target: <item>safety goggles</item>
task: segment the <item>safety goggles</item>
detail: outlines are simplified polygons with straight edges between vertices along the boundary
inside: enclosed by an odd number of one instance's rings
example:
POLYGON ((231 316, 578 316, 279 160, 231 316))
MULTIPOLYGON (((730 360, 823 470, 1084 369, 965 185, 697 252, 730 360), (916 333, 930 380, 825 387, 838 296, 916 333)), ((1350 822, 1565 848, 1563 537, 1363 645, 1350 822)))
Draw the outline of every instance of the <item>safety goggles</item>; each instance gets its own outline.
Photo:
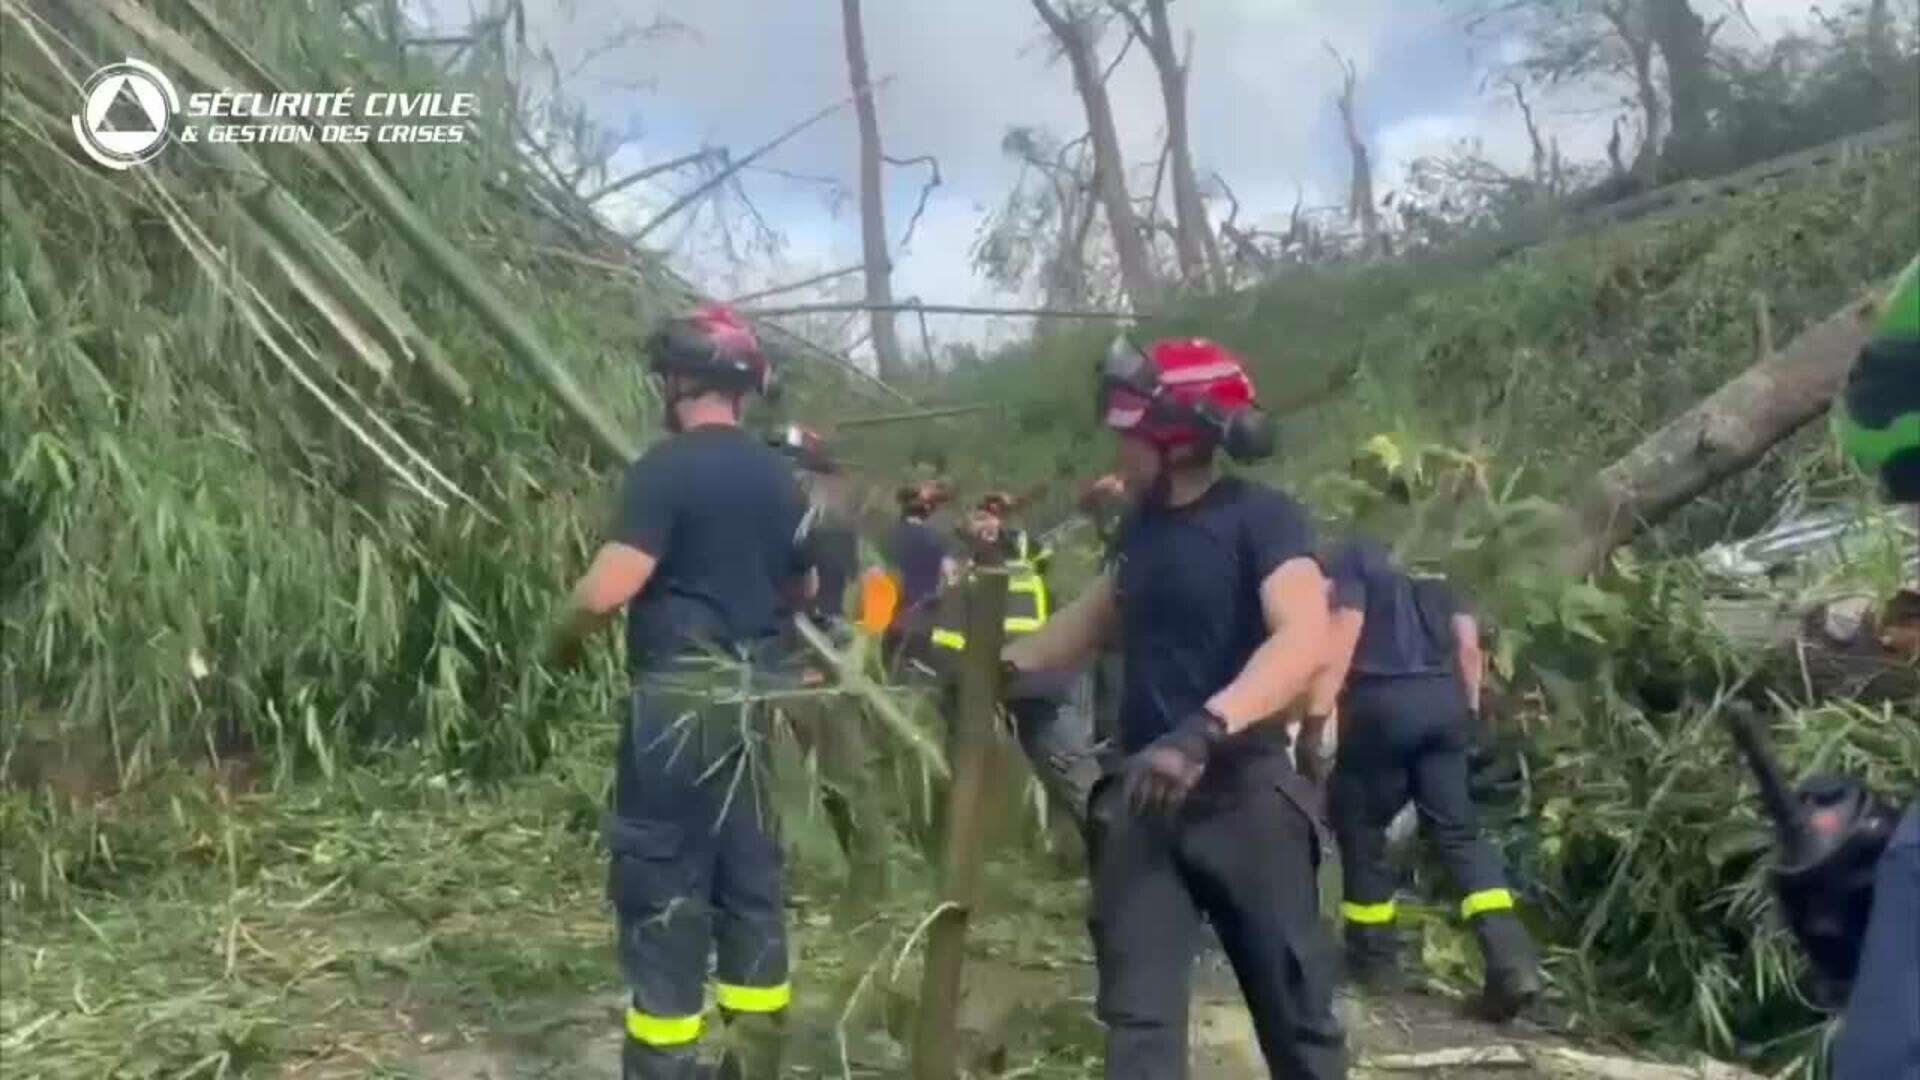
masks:
POLYGON ((1105 425, 1118 430, 1130 430, 1145 421, 1162 399, 1164 391, 1147 356, 1123 334, 1114 339, 1102 364, 1100 377, 1099 402, 1105 425))

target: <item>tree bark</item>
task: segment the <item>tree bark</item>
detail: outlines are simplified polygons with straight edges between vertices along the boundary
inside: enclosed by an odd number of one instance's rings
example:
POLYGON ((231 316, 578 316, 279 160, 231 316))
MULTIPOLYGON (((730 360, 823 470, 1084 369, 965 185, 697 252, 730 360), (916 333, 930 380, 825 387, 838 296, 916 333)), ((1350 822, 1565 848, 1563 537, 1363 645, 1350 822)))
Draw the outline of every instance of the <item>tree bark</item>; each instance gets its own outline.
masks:
POLYGON ((1207 267, 1204 237, 1208 234, 1205 208, 1200 198, 1190 144, 1187 100, 1191 45, 1189 38, 1189 56, 1184 63, 1177 51, 1165 0, 1144 0, 1146 16, 1144 23, 1127 0, 1112 0, 1112 6, 1130 23, 1136 36, 1146 45, 1157 72, 1163 98, 1173 189, 1176 257, 1184 283, 1189 287, 1205 286, 1207 267))
POLYGON ((1611 551, 1723 479, 1750 467, 1771 447, 1823 413, 1843 385, 1853 361, 1869 337, 1876 303, 1862 298, 1801 333, 1783 350, 1761 360, 1589 480, 1568 512, 1558 560, 1561 570, 1579 576, 1596 570, 1611 551))
POLYGON ((1649 190, 1658 180, 1659 150, 1665 106, 1654 77, 1653 62, 1653 47, 1650 36, 1636 15, 1635 5, 1641 0, 1609 0, 1601 6, 1601 12, 1620 38, 1630 56, 1643 123, 1642 141, 1636 151, 1630 170, 1649 190))
POLYGON ((1645 0, 1648 36, 1658 49, 1667 69, 1670 128, 1664 151, 1670 174, 1695 175, 1708 164, 1710 131, 1708 112, 1714 87, 1708 52, 1711 34, 1706 24, 1686 0, 1645 0))
POLYGON ((864 43, 859 0, 841 0, 847 65, 855 101, 860 143, 861 210, 867 298, 872 306, 872 338, 878 373, 883 380, 897 380, 906 374, 893 314, 890 275, 891 268, 885 221, 882 179, 882 146, 864 43))
POLYGON ((1092 24, 1086 16, 1055 8, 1050 0, 1031 0, 1035 10, 1059 42, 1067 58, 1088 119, 1089 132, 1094 148, 1099 193, 1109 221, 1124 290, 1135 309, 1149 310, 1158 298, 1159 288, 1128 192, 1116 125, 1098 57, 1092 24))

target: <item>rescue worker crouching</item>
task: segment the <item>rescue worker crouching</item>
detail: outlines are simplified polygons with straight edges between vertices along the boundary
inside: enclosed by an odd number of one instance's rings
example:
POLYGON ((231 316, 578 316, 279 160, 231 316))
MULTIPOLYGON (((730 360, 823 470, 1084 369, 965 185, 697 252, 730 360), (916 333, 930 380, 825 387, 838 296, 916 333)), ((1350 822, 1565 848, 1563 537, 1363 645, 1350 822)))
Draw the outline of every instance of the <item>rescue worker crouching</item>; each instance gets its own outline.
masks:
POLYGON ((719 1075, 769 1079, 778 1075, 782 1026, 790 998, 781 847, 763 811, 768 799, 732 786, 761 783, 754 745, 765 716, 753 693, 779 665, 776 644, 783 618, 806 580, 806 503, 785 460, 739 427, 745 397, 769 389, 772 371, 752 331, 728 309, 709 307, 670 322, 646 346, 650 374, 661 392, 669 432, 626 470, 617 520, 574 593, 551 656, 563 669, 576 661, 585 637, 624 603, 632 683, 606 831, 620 963, 630 992, 622 1070, 624 1080, 683 1080, 706 1075, 699 1059, 710 961, 717 1003, 732 1035, 719 1075), (716 676, 713 656, 728 661, 716 676))
POLYGON ((1478 700, 1483 667, 1475 619, 1462 611, 1447 584, 1436 578, 1414 579, 1396 567, 1385 550, 1366 540, 1340 546, 1327 560, 1333 610, 1328 661, 1314 685, 1303 742, 1314 743, 1328 716, 1338 709, 1340 743, 1330 779, 1330 806, 1340 850, 1344 884, 1342 911, 1349 974, 1364 985, 1388 987, 1399 977, 1394 872, 1388 858, 1388 826, 1410 800, 1462 896, 1461 911, 1478 940, 1485 962, 1484 1010, 1493 1020, 1509 1020, 1537 996, 1541 988, 1533 943, 1517 916, 1498 853, 1477 827, 1468 784, 1472 702, 1478 700))
POLYGON ((1121 752, 1095 789, 1090 808, 1091 930, 1099 971, 1098 1013, 1107 1030, 1105 1075, 1112 1080, 1178 1080, 1188 1075, 1189 982, 1203 913, 1214 925, 1228 952, 1272 1075, 1321 1079, 1345 1075, 1344 1037, 1333 1011, 1333 950, 1319 919, 1316 873, 1320 843, 1308 784, 1293 770, 1279 714, 1305 691, 1319 664, 1329 614, 1305 509, 1281 492, 1214 471, 1216 449, 1246 461, 1271 453, 1271 436, 1242 363, 1230 350, 1204 339, 1161 340, 1142 350, 1123 337, 1115 342, 1099 375, 1101 420, 1119 433, 1119 459, 1129 489, 1143 495, 1116 535, 1105 569, 1090 588, 1038 631, 1006 646, 1007 676, 1081 667, 1110 639, 1124 652, 1121 752))
MULTIPOLYGON (((1002 694, 1017 737, 1049 799, 1084 833, 1088 801, 1100 771, 1092 748, 1092 717, 1085 707, 1085 694, 1075 694, 1080 677, 1078 672, 1037 672, 1015 679, 1002 694)), ((1004 632, 1009 641, 1041 630, 1051 614, 1050 591, 1044 572, 1052 552, 1037 548, 1027 531, 1010 524, 1014 500, 1004 493, 991 493, 981 499, 967 521, 968 540, 981 554, 991 550, 1008 577, 1004 632)), ((933 647, 946 655, 945 671, 957 670, 956 658, 966 649, 966 638, 960 627, 937 618, 929 638, 933 647)), ((948 604, 940 615, 956 614, 948 604)), ((950 688, 948 706, 957 708, 950 688)))

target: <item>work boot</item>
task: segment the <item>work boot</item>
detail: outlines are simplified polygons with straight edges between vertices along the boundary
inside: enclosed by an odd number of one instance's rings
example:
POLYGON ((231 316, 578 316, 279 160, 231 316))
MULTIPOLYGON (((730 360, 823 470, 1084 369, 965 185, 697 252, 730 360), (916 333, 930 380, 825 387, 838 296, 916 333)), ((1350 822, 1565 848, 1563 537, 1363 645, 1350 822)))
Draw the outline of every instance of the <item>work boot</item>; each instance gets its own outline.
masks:
POLYGON ((711 1080, 712 1074, 711 1067, 700 1062, 696 1044, 679 1047, 661 1048, 651 1046, 629 1036, 625 1039, 622 1056, 621 1080, 711 1080))
POLYGON ((1511 911, 1494 911, 1474 917, 1471 924, 1484 958, 1485 978, 1480 1010, 1487 1019, 1503 1023, 1514 1018, 1539 996, 1543 988, 1533 943, 1525 928, 1511 911))
POLYGON ((1391 923, 1375 925, 1348 922, 1345 927, 1345 945, 1346 973, 1350 981, 1371 993, 1388 993, 1404 988, 1406 981, 1399 956, 1400 946, 1398 931, 1391 923))
POLYGON ((714 1080, 780 1080, 785 1036, 785 1011, 770 1013, 739 1013, 721 1010, 727 1027, 724 1038, 725 1050, 714 1080))

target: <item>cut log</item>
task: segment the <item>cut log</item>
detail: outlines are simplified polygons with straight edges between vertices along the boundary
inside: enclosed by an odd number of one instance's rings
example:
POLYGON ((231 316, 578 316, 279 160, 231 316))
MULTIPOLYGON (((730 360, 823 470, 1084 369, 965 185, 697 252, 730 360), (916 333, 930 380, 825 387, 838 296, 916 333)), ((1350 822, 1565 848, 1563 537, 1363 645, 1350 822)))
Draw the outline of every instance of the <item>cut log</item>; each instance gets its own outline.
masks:
POLYGON ((1557 563, 1568 574, 1581 575, 1597 570, 1611 551, 1725 478, 1749 467, 1774 445, 1823 413, 1843 384, 1854 359, 1869 337, 1876 302, 1862 297, 1804 331, 1780 351, 1761 360, 1694 407, 1655 432, 1625 456, 1602 470, 1583 487, 1567 515, 1557 563))

